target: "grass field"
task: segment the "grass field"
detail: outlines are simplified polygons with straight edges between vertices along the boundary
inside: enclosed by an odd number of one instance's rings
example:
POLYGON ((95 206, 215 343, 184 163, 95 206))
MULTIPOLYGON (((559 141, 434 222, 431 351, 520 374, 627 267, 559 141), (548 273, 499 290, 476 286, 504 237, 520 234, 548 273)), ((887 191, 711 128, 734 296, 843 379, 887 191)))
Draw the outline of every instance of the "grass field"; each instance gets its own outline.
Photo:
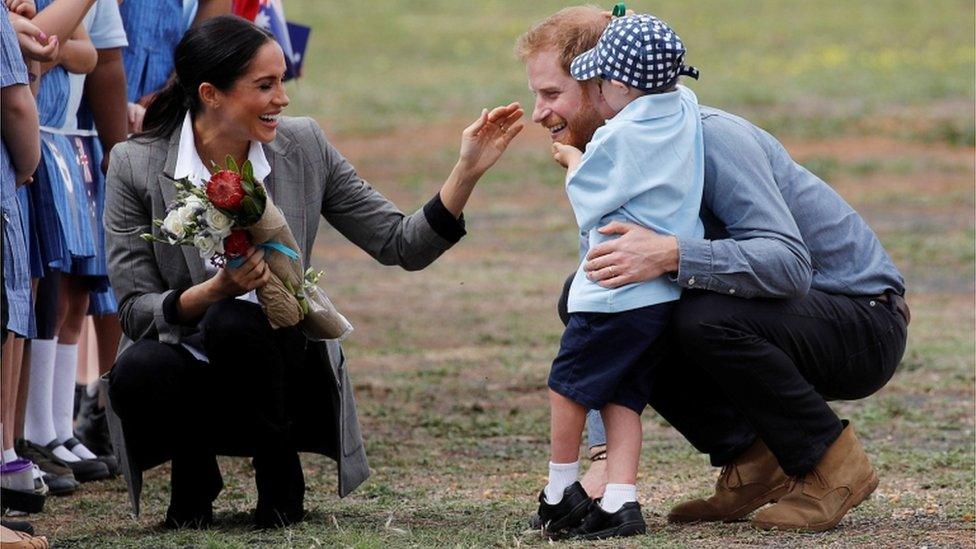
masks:
MULTIPOLYGON (((974 13, 972 1, 755 1, 631 2, 638 11, 650 9, 674 25, 690 48, 688 60, 702 69, 702 81, 692 84, 703 103, 745 115, 778 135, 797 159, 827 179, 871 224, 907 279, 913 316, 908 352, 890 385, 866 401, 835 403, 839 414, 852 420, 882 479, 878 491, 833 531, 817 535, 760 533, 746 523, 681 527, 667 525, 664 518, 671 504, 709 492, 716 471, 652 411, 645 414, 645 447, 639 484, 650 535, 627 543, 646 546, 974 546, 974 538, 974 372, 974 306, 974 85, 974 13)), ((331 296, 358 328, 345 347, 358 401, 373 477, 349 498, 336 498, 335 464, 319 456, 305 456, 308 521, 280 532, 253 531, 247 514, 257 500, 246 459, 222 459, 227 487, 217 502, 219 527, 206 532, 167 533, 157 528, 168 500, 166 467, 148 474, 143 517, 131 521, 122 480, 87 485, 81 494, 48 502, 48 512, 35 518, 37 528, 63 547, 440 546, 541 546, 545 542, 522 526, 545 479, 548 423, 544 382, 562 330, 553 308, 562 280, 575 266, 575 225, 543 132, 530 127, 480 185, 466 211, 468 236, 434 265, 418 274, 380 266, 329 228, 322 229, 315 253, 331 296)), ((459 131, 482 107, 517 100, 531 106, 522 67, 511 55, 512 43, 529 25, 562 6, 555 2, 417 0, 357 2, 287 0, 289 17, 314 27, 304 78, 290 85, 291 113, 316 116, 337 146, 379 190, 409 211, 433 195, 454 162, 459 131)))

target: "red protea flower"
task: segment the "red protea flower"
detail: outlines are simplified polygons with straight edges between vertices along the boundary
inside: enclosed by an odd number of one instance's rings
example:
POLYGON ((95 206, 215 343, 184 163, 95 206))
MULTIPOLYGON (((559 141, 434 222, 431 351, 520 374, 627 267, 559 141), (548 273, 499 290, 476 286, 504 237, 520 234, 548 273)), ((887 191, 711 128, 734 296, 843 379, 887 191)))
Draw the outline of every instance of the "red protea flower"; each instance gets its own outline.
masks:
POLYGON ((218 208, 231 212, 237 212, 241 210, 241 203, 246 194, 242 185, 242 178, 240 174, 234 171, 228 170, 222 170, 213 174, 206 186, 206 194, 209 200, 218 208))
POLYGON ((224 255, 229 258, 234 258, 243 256, 252 245, 252 240, 250 234, 245 230, 232 230, 230 235, 224 239, 224 255))

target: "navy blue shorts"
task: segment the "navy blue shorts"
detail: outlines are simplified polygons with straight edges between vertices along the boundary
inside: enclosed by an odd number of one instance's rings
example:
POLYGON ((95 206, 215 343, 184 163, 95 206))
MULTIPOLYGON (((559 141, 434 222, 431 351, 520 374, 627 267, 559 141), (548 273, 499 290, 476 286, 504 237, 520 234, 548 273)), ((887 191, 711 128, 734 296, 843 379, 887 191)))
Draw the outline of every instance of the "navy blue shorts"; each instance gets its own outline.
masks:
POLYGON ((553 391, 590 409, 599 410, 610 403, 624 406, 640 414, 647 404, 650 391, 650 363, 641 358, 650 349, 657 338, 662 335, 670 319, 675 302, 669 302, 616 313, 598 313, 582 312, 572 313, 561 340, 560 350, 551 367, 548 384, 553 391))

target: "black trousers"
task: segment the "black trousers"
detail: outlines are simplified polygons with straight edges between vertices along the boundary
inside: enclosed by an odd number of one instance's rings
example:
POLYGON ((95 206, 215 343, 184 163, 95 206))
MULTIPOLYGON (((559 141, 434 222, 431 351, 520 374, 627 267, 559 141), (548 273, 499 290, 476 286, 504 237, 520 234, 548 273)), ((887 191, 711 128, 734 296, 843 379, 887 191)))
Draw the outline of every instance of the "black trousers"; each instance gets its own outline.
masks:
POLYGON ((810 471, 844 427, 826 401, 861 399, 874 393, 890 380, 904 353, 907 335, 906 321, 891 304, 873 298, 830 295, 813 289, 801 299, 745 299, 702 291, 685 291, 674 312, 669 332, 645 357, 652 365, 650 405, 702 452, 710 455, 713 466, 728 464, 760 436, 788 474, 799 475, 810 471))
POLYGON ((170 459, 172 463, 170 517, 186 519, 206 513, 223 486, 215 455, 252 456, 258 493, 258 516, 301 512, 305 488, 301 465, 294 440, 288 395, 292 390, 298 370, 304 366, 308 348, 306 338, 295 328, 272 330, 259 305, 230 298, 212 305, 200 323, 202 343, 210 363, 199 361, 184 347, 146 339, 136 342, 119 357, 110 375, 110 392, 113 405, 123 425, 129 453, 144 470, 170 459))

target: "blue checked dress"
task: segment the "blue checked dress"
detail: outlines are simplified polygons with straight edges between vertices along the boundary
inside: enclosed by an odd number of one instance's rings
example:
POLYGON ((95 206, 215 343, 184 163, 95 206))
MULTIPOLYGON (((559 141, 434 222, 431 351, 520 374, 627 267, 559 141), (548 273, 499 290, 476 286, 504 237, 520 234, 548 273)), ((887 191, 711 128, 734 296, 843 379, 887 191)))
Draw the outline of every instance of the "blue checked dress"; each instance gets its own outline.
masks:
MULTIPOLYGON (((42 77, 37 99, 41 125, 41 161, 30 189, 33 236, 39 244, 41 265, 45 268, 71 272, 74 260, 93 257, 96 253, 94 225, 97 221, 93 218, 91 206, 84 185, 86 164, 90 165, 90 160, 80 153, 67 136, 56 133, 55 129, 65 125, 69 92, 68 73, 62 66, 55 66, 42 77)), ((37 0, 38 11, 45 9, 52 0, 37 0)))
MULTIPOLYGON (((16 188, 15 174, 6 144, 0 142, 0 214, 3 218, 2 268, 4 292, 7 303, 8 316, 4 328, 23 337, 33 337, 35 332, 31 295, 29 258, 25 230, 25 221, 18 198, 19 192, 16 188)), ((21 56, 18 42, 7 16, 7 10, 4 5, 0 22, 0 88, 28 83, 27 69, 21 56)), ((23 191, 26 197, 26 189, 22 187, 23 191)))
POLYGON ((163 87, 174 68, 173 53, 184 32, 182 0, 126 0, 119 7, 129 44, 123 51, 123 58, 128 88, 127 96, 130 102, 136 102, 140 97, 158 90, 163 87))
MULTIPOLYGON (((74 259, 72 273, 85 276, 90 290, 88 314, 98 316, 117 313, 117 302, 108 278, 104 231, 101 221, 104 217, 105 191, 105 177, 100 168, 104 155, 100 140, 95 136, 71 136, 72 143, 81 155, 87 156, 91 171, 83 174, 84 189, 88 197, 89 211, 92 220, 95 239, 95 253, 91 258, 74 259)), ((94 130, 94 124, 88 104, 83 102, 78 114, 78 127, 82 130, 94 130)))

